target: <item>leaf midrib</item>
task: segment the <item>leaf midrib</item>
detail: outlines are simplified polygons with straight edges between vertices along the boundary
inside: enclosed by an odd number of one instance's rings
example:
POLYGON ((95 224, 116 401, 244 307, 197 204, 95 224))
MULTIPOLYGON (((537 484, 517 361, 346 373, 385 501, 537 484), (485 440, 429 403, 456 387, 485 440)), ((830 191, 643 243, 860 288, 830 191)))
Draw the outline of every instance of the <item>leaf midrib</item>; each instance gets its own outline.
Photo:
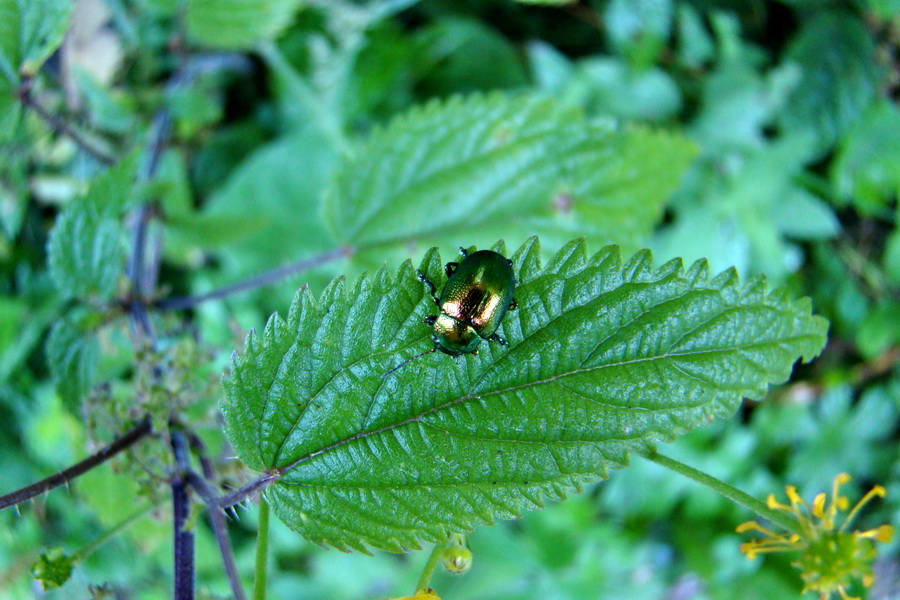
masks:
MULTIPOLYGON (((284 475, 300 464, 354 441, 381 434, 414 422, 420 421, 423 417, 468 401, 503 394, 552 382, 562 378, 583 373, 641 363, 686 356, 695 356, 753 349, 759 347, 772 345, 772 342, 760 342, 731 347, 665 354, 576 369, 539 380, 477 394, 470 394, 448 401, 441 405, 433 407, 399 422, 390 424, 372 431, 358 433, 333 443, 319 450, 312 452, 277 470, 280 475, 284 475)), ((777 344, 781 345, 793 341, 815 338, 813 333, 782 338, 777 344)), ((654 409, 647 409, 653 412, 658 412, 654 409)))

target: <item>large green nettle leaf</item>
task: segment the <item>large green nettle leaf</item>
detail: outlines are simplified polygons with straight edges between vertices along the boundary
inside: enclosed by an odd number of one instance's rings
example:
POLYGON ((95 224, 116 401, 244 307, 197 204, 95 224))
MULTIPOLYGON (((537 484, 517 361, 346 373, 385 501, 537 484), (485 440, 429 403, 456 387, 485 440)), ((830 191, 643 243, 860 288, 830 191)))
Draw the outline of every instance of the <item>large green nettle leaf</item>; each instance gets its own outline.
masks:
POLYGON ((375 133, 356 153, 342 162, 325 197, 323 216, 337 238, 357 248, 376 247, 382 261, 385 244, 405 246, 416 240, 453 244, 462 234, 469 243, 489 243, 499 237, 524 240, 535 233, 555 247, 578 235, 604 244, 613 241, 636 249, 661 216, 664 203, 697 151, 690 141, 680 135, 636 127, 620 128, 610 121, 602 123, 587 121, 579 110, 564 108, 551 99, 530 95, 511 96, 500 94, 455 97, 416 108, 375 133))
MULTIPOLYGON (((435 310, 408 261, 393 279, 384 268, 349 285, 337 278, 316 302, 304 287, 298 292, 286 320, 273 314, 261 337, 252 331, 224 381, 227 434, 238 456, 254 469, 277 475, 266 493, 280 519, 311 540, 343 549, 371 546, 396 551, 501 518, 519 517, 523 508, 540 508, 545 498, 560 499, 627 463, 629 450, 646 450, 717 417, 731 416, 744 396, 761 399, 769 384, 786 380, 796 359, 811 360, 824 346, 827 321, 811 314, 809 299, 792 300, 784 291, 767 292, 762 278, 740 285, 733 269, 711 278, 704 260, 685 270, 677 259, 655 269, 649 252, 643 250, 622 265, 617 247, 608 247, 587 259, 583 240, 568 243, 542 268, 536 237, 513 254, 518 309, 507 314, 500 331, 510 345, 482 344, 480 355, 465 355, 457 361, 441 353, 429 354, 385 378, 383 374, 404 359, 431 346, 430 331, 420 320, 435 310)), ((444 281, 438 251, 431 249, 420 267, 436 282, 444 281)))

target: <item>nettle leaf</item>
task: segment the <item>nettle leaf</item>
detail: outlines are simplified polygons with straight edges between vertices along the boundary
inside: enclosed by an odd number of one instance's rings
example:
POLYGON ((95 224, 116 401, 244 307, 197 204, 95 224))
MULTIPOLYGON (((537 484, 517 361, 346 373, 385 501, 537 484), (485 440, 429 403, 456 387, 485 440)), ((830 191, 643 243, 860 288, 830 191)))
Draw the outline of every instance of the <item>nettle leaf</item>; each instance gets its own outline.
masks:
POLYGON ((48 243, 48 259, 51 275, 55 283, 65 297, 96 297, 102 300, 109 300, 115 294, 119 278, 124 269, 125 249, 123 244, 124 232, 121 215, 132 186, 136 165, 134 155, 95 179, 85 195, 73 201, 62 213, 55 224, 48 243))
POLYGON ((99 319, 98 314, 81 311, 74 311, 56 323, 51 329, 46 345, 46 354, 52 377, 61 398, 65 401, 71 403, 78 401, 90 388, 94 382, 99 360, 99 343, 94 332, 99 319))
POLYGON ((302 0, 187 0, 187 22, 188 32, 191 39, 207 47, 233 49, 248 49, 258 42, 275 38, 291 21, 302 0))
MULTIPOLYGON (((539 509, 546 498, 559 499, 627 464, 629 451, 649 449, 714 418, 731 416, 744 396, 762 399, 769 384, 786 380, 796 359, 810 360, 823 349, 828 322, 810 314, 809 299, 793 300, 782 290, 767 293, 763 278, 741 285, 733 269, 711 278, 704 260, 685 270, 677 259, 654 269, 649 251, 641 251, 623 264, 616 247, 608 247, 587 259, 584 240, 569 242, 543 267, 536 237, 513 255, 518 309, 507 314, 500 331, 510 345, 482 344, 479 355, 465 355, 457 361, 440 353, 429 354, 384 378, 386 371, 431 346, 430 331, 420 320, 436 311, 408 260, 393 279, 384 267, 350 285, 336 278, 317 302, 304 287, 297 293, 286 320, 273 314, 262 335, 250 332, 242 355, 234 354, 230 373, 224 377, 226 433, 237 454, 251 468, 280 476, 265 491, 279 518, 310 540, 342 549, 365 550, 368 545, 396 552, 501 518, 519 517, 523 508, 539 509)), ((428 251, 420 267, 438 284, 445 280, 437 250, 428 251)))
POLYGON ((378 246, 381 258, 386 243, 405 247, 414 240, 452 244, 463 236, 469 243, 484 243, 501 237, 524 240, 535 233, 556 246, 578 235, 600 243, 616 242, 635 249, 661 217, 663 205, 697 150, 681 135, 586 121, 579 110, 562 107, 553 100, 530 95, 510 96, 499 94, 457 97, 419 107, 392 122, 387 128, 376 131, 355 155, 343 160, 325 197, 324 218, 337 238, 357 248, 378 246))

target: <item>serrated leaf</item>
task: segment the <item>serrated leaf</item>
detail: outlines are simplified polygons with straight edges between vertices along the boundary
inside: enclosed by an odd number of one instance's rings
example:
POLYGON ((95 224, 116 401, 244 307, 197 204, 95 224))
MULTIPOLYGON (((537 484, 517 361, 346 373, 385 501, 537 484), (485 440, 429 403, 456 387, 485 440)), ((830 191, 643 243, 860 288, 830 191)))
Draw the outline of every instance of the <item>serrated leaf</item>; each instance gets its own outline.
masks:
POLYGON ((36 74, 49 56, 59 48, 68 29, 73 3, 69 0, 18 0, 20 24, 19 72, 28 76, 36 74))
POLYGON ((830 146, 859 116, 874 96, 880 71, 875 58, 875 45, 865 25, 854 14, 838 11, 823 11, 810 20, 791 44, 787 54, 787 59, 802 66, 801 80, 789 98, 781 115, 781 124, 787 133, 805 134, 815 131, 823 148, 830 146))
POLYGON ((192 40, 206 47, 229 49, 248 49, 258 42, 275 38, 290 22, 302 0, 188 0, 187 11, 187 20, 188 34, 192 40))
POLYGON ((64 297, 96 297, 102 300, 108 300, 115 294, 119 278, 124 268, 125 249, 123 245, 124 230, 121 220, 121 214, 130 192, 137 161, 133 155, 93 181, 87 193, 74 201, 62 213, 55 224, 48 243, 48 260, 51 276, 64 297))
POLYGON ((78 401, 90 388, 94 381, 99 359, 99 345, 94 332, 94 326, 98 316, 92 313, 75 312, 61 319, 52 327, 46 343, 46 353, 52 376, 60 397, 66 402, 71 404, 78 401))
MULTIPOLYGON (((734 270, 711 278, 703 260, 685 270, 677 260, 654 269, 649 251, 642 251, 623 264, 615 247, 606 247, 588 260, 583 241, 570 242, 543 268, 535 237, 514 254, 519 309, 508 313, 500 331, 510 345, 482 344, 480 353, 455 360, 441 354, 428 354, 385 378, 387 370, 431 345, 430 332, 420 320, 435 309, 407 261, 393 279, 384 268, 351 284, 336 278, 317 302, 304 287, 297 293, 286 320, 274 314, 261 335, 252 332, 224 380, 226 433, 238 456, 252 468, 280 475, 266 492, 279 518, 309 539, 343 549, 374 547, 396 551, 501 518, 519 517, 523 508, 540 508, 545 498, 559 499, 627 464, 628 455, 735 411, 743 396, 762 398, 769 384, 786 380, 796 358, 812 359, 824 346, 827 321, 811 314, 808 299, 791 300, 783 291, 768 293, 761 278, 740 286, 734 270)), ((439 285, 444 279, 437 250, 430 250, 420 266, 439 285)))
POLYGON ((562 241, 580 235, 600 243, 613 242, 635 248, 661 216, 663 203, 695 153, 694 147, 681 136, 637 128, 624 130, 585 121, 577 110, 564 109, 551 100, 525 95, 514 97, 498 95, 457 97, 443 103, 433 102, 396 119, 388 128, 376 132, 354 156, 344 160, 325 198, 324 217, 336 237, 357 248, 389 245, 404 246, 417 240, 444 242, 464 235, 467 243, 482 243, 500 236, 517 240, 535 234, 562 241))

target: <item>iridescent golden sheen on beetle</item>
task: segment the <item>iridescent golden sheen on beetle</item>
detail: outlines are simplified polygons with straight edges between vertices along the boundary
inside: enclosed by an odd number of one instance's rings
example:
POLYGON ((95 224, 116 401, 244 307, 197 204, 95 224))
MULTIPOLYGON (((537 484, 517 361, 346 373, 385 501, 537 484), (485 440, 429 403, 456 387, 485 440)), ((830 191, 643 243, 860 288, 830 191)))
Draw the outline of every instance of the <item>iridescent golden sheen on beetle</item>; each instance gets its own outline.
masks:
POLYGON ((483 250, 469 254, 465 249, 460 248, 461 261, 447 263, 444 268, 449 279, 438 297, 436 287, 422 271, 417 271, 418 278, 428 286, 431 298, 439 309, 439 314, 426 317, 422 321, 433 328, 432 338, 434 347, 410 358, 384 374, 386 376, 413 360, 438 350, 452 356, 477 353, 482 340, 495 341, 505 346, 508 342, 496 333, 507 312, 517 306, 514 296, 516 282, 511 261, 495 251, 483 250))

